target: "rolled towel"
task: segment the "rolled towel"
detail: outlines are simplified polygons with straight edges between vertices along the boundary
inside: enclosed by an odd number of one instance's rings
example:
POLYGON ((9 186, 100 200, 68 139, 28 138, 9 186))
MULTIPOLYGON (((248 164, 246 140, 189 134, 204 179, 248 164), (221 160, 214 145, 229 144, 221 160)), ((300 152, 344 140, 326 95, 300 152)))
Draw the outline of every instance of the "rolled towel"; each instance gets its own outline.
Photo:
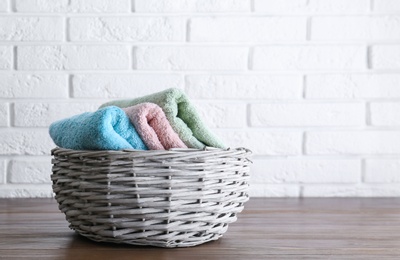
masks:
POLYGON ((110 106, 93 112, 88 112, 68 118, 54 122, 50 126, 49 133, 55 144, 63 148, 79 150, 115 150, 130 149, 147 150, 146 146, 139 136, 125 112, 121 109, 115 106, 110 106))
POLYGON ((127 107, 147 102, 154 103, 160 106, 163 110, 174 131, 178 134, 180 138, 188 147, 203 148, 206 146, 210 146, 220 148, 225 148, 225 146, 206 126, 201 119, 196 110, 182 90, 173 88, 160 92, 134 99, 113 101, 103 104, 100 108, 114 105, 120 107, 127 107))
POLYGON ((128 107, 123 109, 128 116, 131 122, 134 126, 140 136, 149 149, 154 150, 167 150, 171 148, 187 148, 178 135, 172 128, 162 109, 157 105, 153 103, 142 103, 137 105, 128 107))

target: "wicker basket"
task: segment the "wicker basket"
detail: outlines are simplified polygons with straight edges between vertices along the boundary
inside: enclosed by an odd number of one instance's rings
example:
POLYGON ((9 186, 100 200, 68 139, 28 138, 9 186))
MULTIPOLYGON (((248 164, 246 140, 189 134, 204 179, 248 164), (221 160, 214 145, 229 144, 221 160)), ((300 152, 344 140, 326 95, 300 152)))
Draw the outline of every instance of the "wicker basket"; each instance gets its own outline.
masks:
POLYGON ((248 193, 249 167, 251 162, 248 158, 251 153, 248 149, 242 148, 224 150, 214 148, 200 149, 183 149, 140 151, 127 150, 121 151, 81 151, 56 148, 52 150, 53 159, 52 178, 55 197, 71 228, 84 236, 96 241, 167 247, 185 247, 198 245, 221 237, 227 230, 228 224, 237 220, 236 214, 242 211, 244 203, 249 199, 248 193))

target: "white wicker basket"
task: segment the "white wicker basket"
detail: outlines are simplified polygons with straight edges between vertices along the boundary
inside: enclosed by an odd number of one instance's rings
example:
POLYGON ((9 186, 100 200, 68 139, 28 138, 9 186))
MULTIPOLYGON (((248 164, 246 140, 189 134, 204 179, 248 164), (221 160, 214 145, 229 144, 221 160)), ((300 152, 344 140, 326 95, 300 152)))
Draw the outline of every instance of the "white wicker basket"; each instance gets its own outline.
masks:
POLYGON ((53 160, 52 178, 55 197, 71 228, 84 236, 96 241, 167 247, 185 247, 198 245, 219 238, 227 231, 228 225, 236 220, 236 216, 243 208, 244 203, 249 199, 248 193, 249 167, 251 162, 248 158, 251 153, 248 149, 242 148, 224 150, 211 147, 203 150, 191 149, 174 149, 167 151, 154 150, 148 151, 127 150, 121 151, 82 151, 57 148, 52 150, 53 160))

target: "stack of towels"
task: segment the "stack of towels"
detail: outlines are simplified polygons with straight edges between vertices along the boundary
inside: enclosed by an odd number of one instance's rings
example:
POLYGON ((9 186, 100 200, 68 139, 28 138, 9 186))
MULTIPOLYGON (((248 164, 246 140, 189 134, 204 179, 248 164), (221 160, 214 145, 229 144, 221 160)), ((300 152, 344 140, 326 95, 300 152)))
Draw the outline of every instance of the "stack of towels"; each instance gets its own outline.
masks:
POLYGON ((126 149, 149 150, 167 150, 171 148, 196 148, 201 149, 207 146, 221 148, 226 148, 224 144, 208 129, 183 91, 179 89, 174 88, 135 99, 114 101, 103 104, 96 112, 88 112, 55 122, 50 125, 50 136, 58 147, 78 150, 119 150, 126 149))

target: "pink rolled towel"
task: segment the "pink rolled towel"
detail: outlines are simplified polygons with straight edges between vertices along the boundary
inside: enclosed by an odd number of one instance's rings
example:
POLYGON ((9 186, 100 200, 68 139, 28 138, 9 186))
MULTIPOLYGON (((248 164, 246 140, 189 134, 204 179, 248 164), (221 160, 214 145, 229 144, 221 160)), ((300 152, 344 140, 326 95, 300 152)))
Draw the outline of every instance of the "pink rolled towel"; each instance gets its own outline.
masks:
POLYGON ((135 126, 136 130, 142 139, 149 149, 154 150, 167 150, 171 148, 187 148, 187 147, 172 128, 162 109, 158 105, 151 103, 142 103, 137 105, 124 108, 122 108, 128 116, 132 124, 135 126))

